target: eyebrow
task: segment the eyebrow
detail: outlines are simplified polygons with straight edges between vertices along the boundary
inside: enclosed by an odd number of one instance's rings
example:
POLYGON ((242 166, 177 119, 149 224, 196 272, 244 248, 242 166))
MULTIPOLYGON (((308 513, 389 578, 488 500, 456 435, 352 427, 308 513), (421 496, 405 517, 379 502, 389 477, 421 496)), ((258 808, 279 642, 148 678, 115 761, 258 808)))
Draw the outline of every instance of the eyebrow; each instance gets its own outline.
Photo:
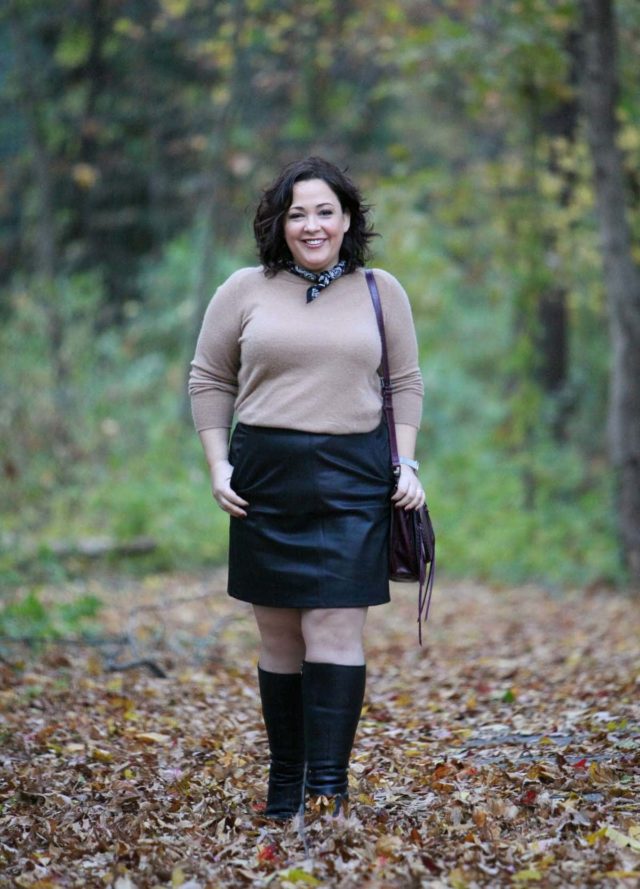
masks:
MULTIPOLYGON (((316 205, 316 208, 320 208, 324 206, 328 206, 331 207, 336 206, 331 202, 321 202, 316 205)), ((288 210, 305 210, 306 208, 302 205, 292 205, 288 210)))

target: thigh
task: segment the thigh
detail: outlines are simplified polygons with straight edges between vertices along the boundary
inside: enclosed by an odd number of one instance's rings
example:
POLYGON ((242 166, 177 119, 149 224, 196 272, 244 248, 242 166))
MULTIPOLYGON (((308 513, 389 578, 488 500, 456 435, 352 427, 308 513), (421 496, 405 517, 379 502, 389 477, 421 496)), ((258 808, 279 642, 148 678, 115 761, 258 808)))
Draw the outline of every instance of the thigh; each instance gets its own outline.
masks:
POLYGON ((363 633, 368 611, 367 607, 359 607, 355 608, 337 608, 303 609, 301 624, 303 634, 307 642, 318 636, 324 636, 334 639, 360 639, 363 633))
POLYGON ((256 621, 261 637, 266 638, 289 636, 301 636, 301 610, 296 608, 285 608, 254 605, 253 608, 256 621))

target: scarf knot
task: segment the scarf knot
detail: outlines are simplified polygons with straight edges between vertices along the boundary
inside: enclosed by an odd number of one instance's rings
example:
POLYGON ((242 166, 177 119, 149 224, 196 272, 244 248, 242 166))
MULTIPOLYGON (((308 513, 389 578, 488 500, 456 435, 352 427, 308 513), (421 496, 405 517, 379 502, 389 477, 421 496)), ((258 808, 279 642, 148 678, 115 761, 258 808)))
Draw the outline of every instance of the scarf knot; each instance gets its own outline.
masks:
POLYGON ((343 275, 347 264, 345 260, 342 260, 330 269, 317 273, 310 271, 299 266, 292 262, 287 263, 287 269, 293 273, 309 281, 313 283, 307 290, 306 295, 306 302, 309 303, 315 300, 320 294, 321 290, 325 288, 335 280, 343 275))

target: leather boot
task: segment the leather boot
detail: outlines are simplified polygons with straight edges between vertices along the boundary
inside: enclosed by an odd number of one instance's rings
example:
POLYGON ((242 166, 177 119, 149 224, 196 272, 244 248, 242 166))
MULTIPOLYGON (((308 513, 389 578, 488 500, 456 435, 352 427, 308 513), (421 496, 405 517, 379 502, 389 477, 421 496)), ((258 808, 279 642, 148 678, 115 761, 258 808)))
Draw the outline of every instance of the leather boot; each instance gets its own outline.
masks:
POLYGON ((266 671, 258 667, 259 686, 264 720, 271 754, 268 792, 265 813, 267 817, 282 820, 293 817, 304 803, 303 787, 304 779, 304 729, 302 699, 302 678, 300 673, 290 674, 280 674, 266 671))
POLYGON ((348 768, 350 755, 362 707, 366 678, 366 665, 356 666, 322 663, 304 662, 302 676, 304 715, 305 756, 307 763, 305 786, 308 795, 335 798, 334 816, 345 806, 348 796, 348 768))

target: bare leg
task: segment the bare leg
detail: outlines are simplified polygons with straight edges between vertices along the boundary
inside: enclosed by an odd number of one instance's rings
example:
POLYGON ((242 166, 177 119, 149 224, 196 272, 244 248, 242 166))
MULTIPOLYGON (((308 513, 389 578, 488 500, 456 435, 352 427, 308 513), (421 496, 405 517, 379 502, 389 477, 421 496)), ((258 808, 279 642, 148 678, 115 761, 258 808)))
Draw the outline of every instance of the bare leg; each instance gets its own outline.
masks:
POLYGON ((365 662, 363 643, 363 633, 367 615, 367 607, 359 608, 311 609, 302 610, 301 628, 306 649, 304 657, 307 662, 328 663, 356 666, 362 666, 365 662))
POLYGON ((299 672, 305 655, 305 644, 301 627, 301 609, 269 607, 253 605, 254 612, 260 635, 261 641, 259 660, 260 667, 264 670, 276 673, 285 673, 290 674, 299 672))

